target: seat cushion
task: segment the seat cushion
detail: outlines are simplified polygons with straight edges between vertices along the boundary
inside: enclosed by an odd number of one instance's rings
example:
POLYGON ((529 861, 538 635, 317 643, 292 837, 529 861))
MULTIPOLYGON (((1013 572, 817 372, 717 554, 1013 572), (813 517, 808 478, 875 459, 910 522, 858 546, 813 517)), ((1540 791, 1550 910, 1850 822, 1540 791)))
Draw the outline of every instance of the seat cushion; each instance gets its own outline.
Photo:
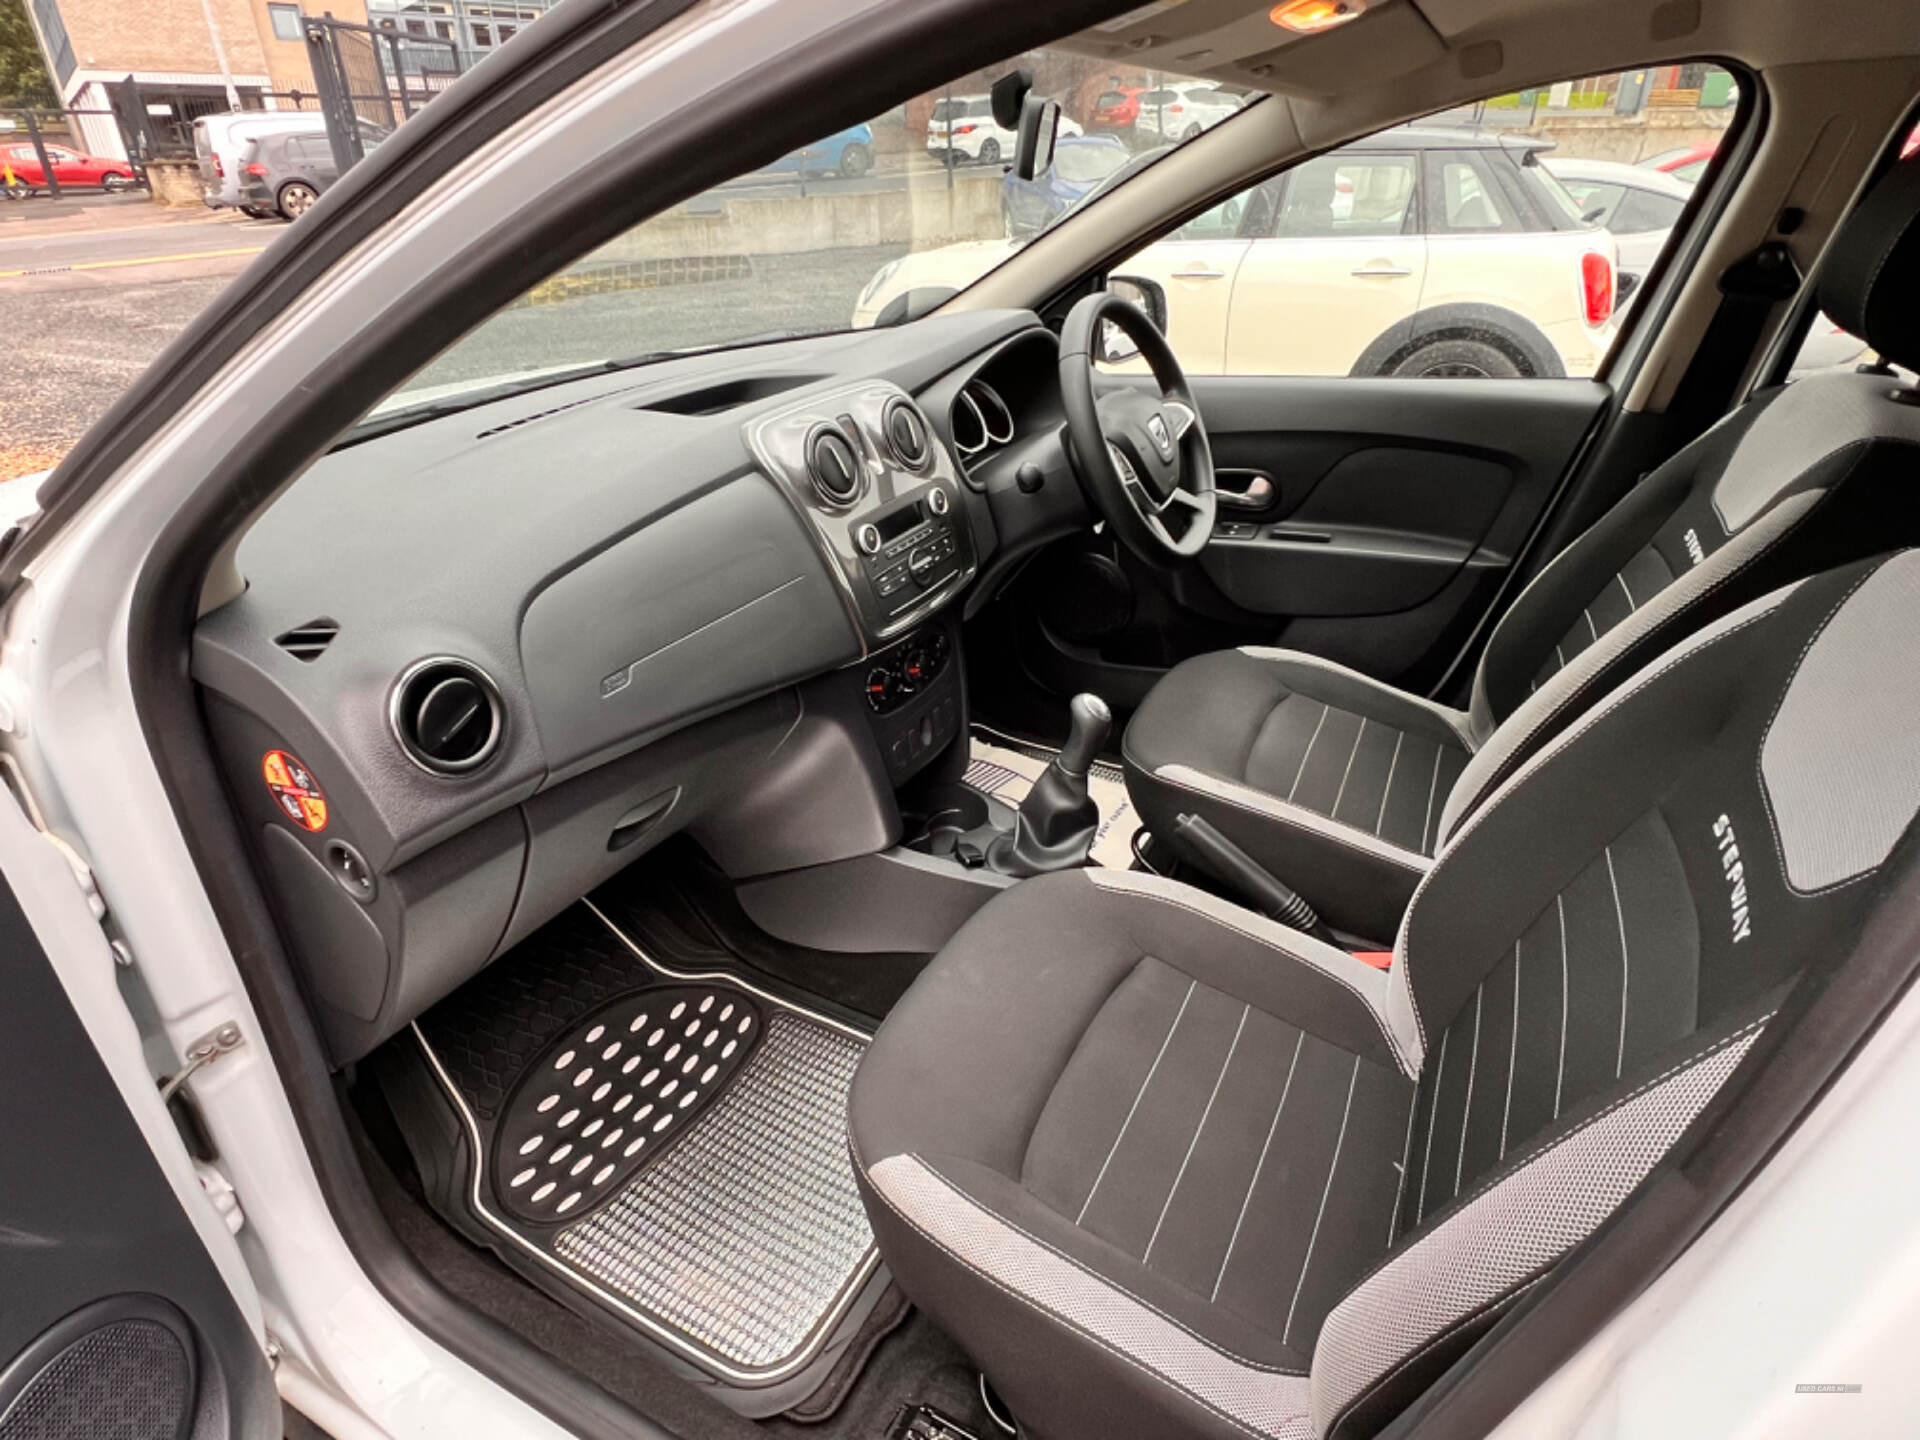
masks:
POLYGON ((1183 812, 1202 815, 1282 881, 1302 893, 1331 924, 1364 937, 1388 941, 1434 850, 1444 803, 1473 750, 1465 716, 1328 662, 1294 652, 1247 647, 1198 656, 1170 670, 1136 713, 1122 742, 1131 795, 1151 829, 1165 837, 1183 812))
POLYGON ((1399 1194, 1414 1095, 1381 1016, 1386 977, 1343 953, 1157 877, 1084 870, 1027 881, 994 901, 965 927, 883 1026, 857 1077, 849 1112, 855 1159, 884 1253, 904 1288, 969 1349, 1036 1432, 1242 1434, 1246 1425, 1274 1434, 1305 1433, 1307 1360, 1324 1316, 1360 1272, 1386 1252, 1399 1194))

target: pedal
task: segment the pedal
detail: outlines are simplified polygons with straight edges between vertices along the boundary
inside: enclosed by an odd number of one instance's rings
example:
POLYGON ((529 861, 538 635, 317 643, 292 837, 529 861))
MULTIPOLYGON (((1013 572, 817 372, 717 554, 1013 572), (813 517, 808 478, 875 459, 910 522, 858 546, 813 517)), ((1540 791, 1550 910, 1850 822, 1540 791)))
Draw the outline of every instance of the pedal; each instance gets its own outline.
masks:
POLYGON ((905 1405, 898 1413, 886 1432, 885 1440, 979 1440, 979 1437, 956 1421, 929 1406, 921 1405, 905 1405))

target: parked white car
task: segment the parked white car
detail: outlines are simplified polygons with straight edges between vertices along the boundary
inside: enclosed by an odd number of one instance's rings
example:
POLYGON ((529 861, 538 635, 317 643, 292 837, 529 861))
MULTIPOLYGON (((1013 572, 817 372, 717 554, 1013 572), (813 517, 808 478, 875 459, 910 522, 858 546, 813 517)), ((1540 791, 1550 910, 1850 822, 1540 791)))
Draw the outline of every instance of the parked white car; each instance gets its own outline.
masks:
MULTIPOLYGON (((950 151, 960 161, 992 164, 1013 156, 1018 133, 1000 125, 993 115, 990 95, 979 94, 948 97, 936 101, 927 134, 926 148, 930 154, 943 159, 950 151)), ((1082 133, 1081 125, 1062 115, 1057 135, 1077 135, 1082 133)))
POLYGON ((1612 161, 1553 155, 1544 157, 1543 162, 1580 207, 1585 218, 1611 232, 1617 243, 1623 302, 1632 295, 1660 255, 1694 188, 1692 184, 1655 169, 1612 161))
POLYGON ((1133 133, 1136 144, 1151 145, 1190 139, 1237 112, 1242 106, 1242 100, 1209 84, 1184 83, 1157 88, 1140 94, 1133 133))
MULTIPOLYGON (((1467 131, 1401 126, 1313 160, 1223 203, 1114 267, 1114 273, 1150 282, 1165 294, 1169 336, 1188 371, 1210 374, 1502 376, 1591 376, 1613 342, 1617 258, 1614 237, 1583 219, 1580 209, 1539 162, 1540 145, 1467 131)), ((909 255, 882 268, 859 298, 851 323, 871 326, 894 297, 922 287, 963 288, 1007 256, 1014 242, 981 240, 909 255)), ((1139 157, 1106 184, 1121 183, 1150 157, 1139 157)))

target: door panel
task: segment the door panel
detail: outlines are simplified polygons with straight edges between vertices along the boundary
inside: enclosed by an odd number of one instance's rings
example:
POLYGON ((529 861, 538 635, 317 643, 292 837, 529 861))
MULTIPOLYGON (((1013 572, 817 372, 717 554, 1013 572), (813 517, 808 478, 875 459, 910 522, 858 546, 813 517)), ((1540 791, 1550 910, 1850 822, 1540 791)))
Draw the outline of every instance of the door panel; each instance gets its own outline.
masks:
POLYGON ((1246 489, 1252 471, 1272 481, 1272 499, 1259 510, 1220 508, 1212 541, 1196 561, 1168 566, 1142 563, 1103 536, 1064 543, 1020 581, 1025 592, 1003 611, 1018 618, 1020 669, 1055 696, 1091 688, 1122 709, 1136 706, 1166 667, 1191 654, 1246 643, 1279 644, 1315 654, 1423 692, 1440 678, 1486 609, 1611 395, 1603 383, 1571 380, 1373 379, 1189 375, 1224 488, 1246 489))
MULTIPOLYGON (((1120 267, 1119 273, 1158 282, 1167 297, 1169 339, 1194 372, 1218 374, 1225 368, 1229 314, 1239 273, 1250 242, 1233 238, 1170 238, 1143 249, 1120 267)), ((1144 362, 1135 361, 1123 368, 1144 371, 1144 362)))
POLYGON ((24 1434, 149 1435, 188 1440, 279 1435, 278 1405, 262 1351, 115 1085, 6 881, 0 884, 0 1151, 0 1368, 0 1434, 19 1418, 24 1434), (36 1429, 35 1415, 59 1428, 36 1429))

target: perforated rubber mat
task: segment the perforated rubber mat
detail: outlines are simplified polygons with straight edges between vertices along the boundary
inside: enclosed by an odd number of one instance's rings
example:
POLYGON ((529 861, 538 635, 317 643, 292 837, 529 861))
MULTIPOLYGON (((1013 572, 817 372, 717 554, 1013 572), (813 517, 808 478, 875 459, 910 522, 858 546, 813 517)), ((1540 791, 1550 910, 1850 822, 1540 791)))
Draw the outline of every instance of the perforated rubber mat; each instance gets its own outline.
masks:
POLYGON ((471 1206, 508 1254, 539 1262, 652 1336, 723 1377, 748 1381, 791 1372, 811 1358, 878 1262, 845 1147, 845 1098, 867 1038, 848 1027, 725 977, 672 972, 628 944, 597 912, 583 903, 420 1020, 415 1029, 432 1068, 460 1111, 482 1165, 469 1179, 471 1206))

